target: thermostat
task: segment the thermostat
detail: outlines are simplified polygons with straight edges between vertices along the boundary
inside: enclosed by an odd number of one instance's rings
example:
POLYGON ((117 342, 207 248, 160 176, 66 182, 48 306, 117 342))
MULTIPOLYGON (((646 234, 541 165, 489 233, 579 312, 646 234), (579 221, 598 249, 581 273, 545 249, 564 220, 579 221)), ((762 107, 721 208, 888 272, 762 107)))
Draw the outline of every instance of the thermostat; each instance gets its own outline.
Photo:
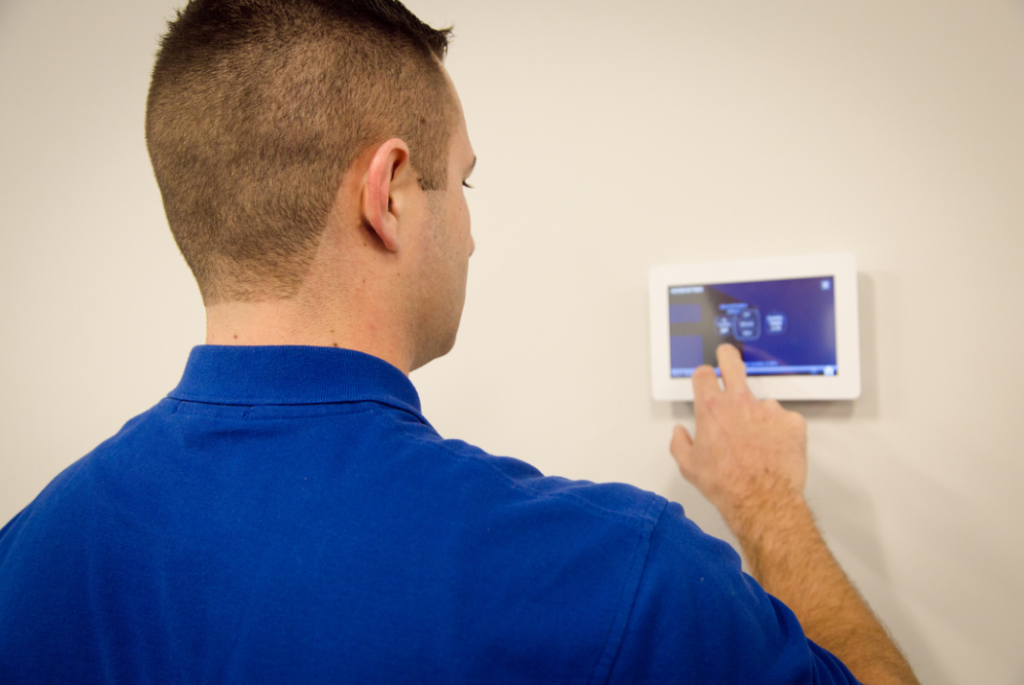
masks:
POLYGON ((729 342, 741 351, 752 392, 758 397, 785 400, 857 399, 861 389, 856 259, 852 254, 825 255, 688 264, 652 267, 649 273, 651 369, 654 399, 693 401, 692 373, 702 364, 716 365, 716 347, 729 342))

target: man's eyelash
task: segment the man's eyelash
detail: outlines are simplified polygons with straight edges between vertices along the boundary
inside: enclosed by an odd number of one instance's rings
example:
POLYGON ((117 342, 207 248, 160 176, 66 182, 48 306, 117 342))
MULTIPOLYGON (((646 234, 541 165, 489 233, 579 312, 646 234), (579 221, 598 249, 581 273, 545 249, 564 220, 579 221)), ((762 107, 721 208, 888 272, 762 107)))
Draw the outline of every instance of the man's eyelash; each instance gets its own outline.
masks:
POLYGON ((473 186, 469 184, 465 181, 463 181, 462 186, 469 189, 473 189, 473 186))

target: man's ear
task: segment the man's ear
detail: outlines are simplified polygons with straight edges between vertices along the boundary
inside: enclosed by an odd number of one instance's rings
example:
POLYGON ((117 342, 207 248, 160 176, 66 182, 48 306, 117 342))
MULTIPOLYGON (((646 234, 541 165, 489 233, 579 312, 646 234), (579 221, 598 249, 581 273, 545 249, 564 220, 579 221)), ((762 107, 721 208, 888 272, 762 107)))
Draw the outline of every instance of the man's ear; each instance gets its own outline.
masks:
POLYGON ((393 138, 378 146, 370 163, 366 180, 361 193, 361 209, 363 220, 378 236, 387 250, 397 252, 399 248, 398 213, 395 203, 395 192, 407 182, 410 175, 414 175, 410 165, 410 152, 405 142, 397 138, 393 138))

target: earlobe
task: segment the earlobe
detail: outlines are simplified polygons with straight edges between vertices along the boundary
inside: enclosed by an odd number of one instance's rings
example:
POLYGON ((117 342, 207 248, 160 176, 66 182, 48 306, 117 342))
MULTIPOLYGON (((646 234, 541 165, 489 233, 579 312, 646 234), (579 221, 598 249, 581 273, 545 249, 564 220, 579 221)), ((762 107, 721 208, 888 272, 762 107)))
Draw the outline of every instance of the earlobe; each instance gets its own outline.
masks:
POLYGON ((378 146, 370 163, 361 198, 363 220, 378 236, 386 249, 392 252, 397 252, 399 248, 398 220, 393 201, 397 177, 409 168, 409 151, 407 146, 401 139, 393 138, 378 146))

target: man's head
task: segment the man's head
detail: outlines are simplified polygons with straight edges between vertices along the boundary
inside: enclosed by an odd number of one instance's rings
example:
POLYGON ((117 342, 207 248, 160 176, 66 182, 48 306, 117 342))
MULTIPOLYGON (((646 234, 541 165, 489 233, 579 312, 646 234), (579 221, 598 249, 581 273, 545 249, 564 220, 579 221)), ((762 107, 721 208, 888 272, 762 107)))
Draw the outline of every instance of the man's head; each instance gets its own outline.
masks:
POLYGON ((423 190, 445 190, 449 181, 450 143, 461 118, 454 92, 441 65, 449 32, 430 29, 395 0, 192 0, 171 25, 155 64, 147 109, 147 142, 172 233, 197 280, 206 304, 287 298, 298 292, 315 255, 343 175, 361 153, 394 137, 405 142, 409 161, 423 190))

